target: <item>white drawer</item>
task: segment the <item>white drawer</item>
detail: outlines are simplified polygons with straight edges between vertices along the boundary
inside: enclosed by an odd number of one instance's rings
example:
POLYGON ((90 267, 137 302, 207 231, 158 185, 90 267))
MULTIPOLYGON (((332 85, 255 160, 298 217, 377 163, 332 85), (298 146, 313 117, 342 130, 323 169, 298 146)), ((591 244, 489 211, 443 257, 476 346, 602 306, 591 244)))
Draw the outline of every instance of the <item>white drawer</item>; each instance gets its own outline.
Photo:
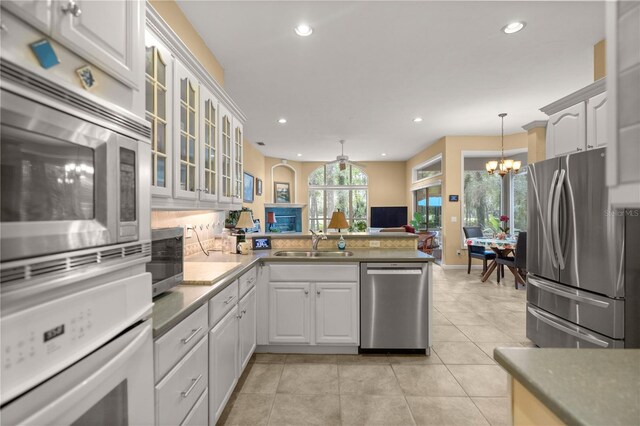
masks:
POLYGON ((241 298, 256 284, 257 278, 257 267, 253 267, 253 268, 244 274, 239 278, 239 297, 241 298))
POLYGON ((206 337, 199 340, 195 347, 178 363, 156 387, 156 409, 156 425, 178 425, 184 419, 194 406, 199 397, 207 386, 208 378, 208 340, 206 337))
POLYGON ((180 426, 203 426, 208 424, 208 389, 205 389, 193 408, 181 424, 180 426))
POLYGON ((281 282, 283 281, 328 282, 326 281, 351 282, 358 281, 358 265, 352 264, 331 264, 321 263, 323 264, 312 265, 306 264, 302 265, 292 264, 269 264, 270 272, 269 280, 281 282))
POLYGON ((207 306, 203 305, 164 335, 154 342, 154 375, 156 383, 196 344, 202 336, 206 335, 207 331, 207 306))
POLYGON ((231 310, 238 302, 238 281, 237 279, 215 296, 209 301, 209 328, 211 328, 231 310))

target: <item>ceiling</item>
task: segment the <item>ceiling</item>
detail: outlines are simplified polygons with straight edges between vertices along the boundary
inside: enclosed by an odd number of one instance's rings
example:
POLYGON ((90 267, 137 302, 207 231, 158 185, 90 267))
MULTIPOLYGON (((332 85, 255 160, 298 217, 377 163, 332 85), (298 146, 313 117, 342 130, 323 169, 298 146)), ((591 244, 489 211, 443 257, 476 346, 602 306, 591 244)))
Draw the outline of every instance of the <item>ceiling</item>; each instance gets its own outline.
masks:
POLYGON ((304 161, 324 161, 334 159, 340 150, 339 139, 346 139, 345 152, 354 161, 405 160, 445 135, 495 135, 501 133, 498 113, 506 112, 505 133, 521 132, 525 123, 546 118, 539 108, 593 82, 593 45, 604 38, 604 2, 550 2, 416 1, 296 2, 196 1, 178 0, 179 5, 225 69, 225 89, 247 115, 245 134, 251 142, 262 141, 267 145, 258 149, 268 156, 304 161), (515 20, 526 21, 526 27, 516 34, 505 35, 500 28, 515 20), (297 37, 293 27, 302 22, 308 23, 315 31, 308 37, 297 37), (420 124, 412 121, 417 115, 425 119, 420 124), (284 125, 277 123, 282 116, 289 121, 284 125))

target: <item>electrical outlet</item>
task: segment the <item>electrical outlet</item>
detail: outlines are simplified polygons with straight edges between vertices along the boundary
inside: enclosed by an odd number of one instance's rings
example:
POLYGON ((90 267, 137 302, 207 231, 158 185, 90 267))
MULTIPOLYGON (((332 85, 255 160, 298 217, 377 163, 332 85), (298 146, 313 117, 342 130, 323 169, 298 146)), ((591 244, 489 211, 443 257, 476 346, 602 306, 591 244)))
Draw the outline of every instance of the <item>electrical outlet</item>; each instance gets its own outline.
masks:
POLYGON ((379 248, 380 246, 380 241, 378 240, 373 240, 369 241, 369 247, 375 248, 379 248))
POLYGON ((193 232, 193 225, 189 224, 185 225, 185 237, 188 238, 192 238, 193 232))

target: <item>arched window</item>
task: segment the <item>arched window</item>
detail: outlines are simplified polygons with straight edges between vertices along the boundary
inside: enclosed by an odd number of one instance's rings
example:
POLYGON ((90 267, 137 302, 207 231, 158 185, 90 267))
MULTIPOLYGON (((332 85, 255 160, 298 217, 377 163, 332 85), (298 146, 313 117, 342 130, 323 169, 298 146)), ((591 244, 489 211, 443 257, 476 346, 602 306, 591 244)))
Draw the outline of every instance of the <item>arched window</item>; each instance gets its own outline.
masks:
POLYGON ((341 171, 338 162, 319 167, 309 175, 309 229, 315 231, 319 230, 326 231, 333 212, 339 209, 344 212, 353 231, 365 231, 368 224, 368 177, 361 168, 347 163, 345 169, 341 171))

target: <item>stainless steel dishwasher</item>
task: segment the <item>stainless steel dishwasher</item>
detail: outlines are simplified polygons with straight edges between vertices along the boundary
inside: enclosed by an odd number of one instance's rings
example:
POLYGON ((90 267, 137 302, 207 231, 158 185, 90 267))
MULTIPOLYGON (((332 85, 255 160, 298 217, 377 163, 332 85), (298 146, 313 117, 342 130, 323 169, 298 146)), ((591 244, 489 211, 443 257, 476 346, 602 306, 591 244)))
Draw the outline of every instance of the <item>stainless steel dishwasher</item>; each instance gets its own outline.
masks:
POLYGON ((423 349, 429 355, 431 343, 431 263, 361 263, 361 349, 423 349))

